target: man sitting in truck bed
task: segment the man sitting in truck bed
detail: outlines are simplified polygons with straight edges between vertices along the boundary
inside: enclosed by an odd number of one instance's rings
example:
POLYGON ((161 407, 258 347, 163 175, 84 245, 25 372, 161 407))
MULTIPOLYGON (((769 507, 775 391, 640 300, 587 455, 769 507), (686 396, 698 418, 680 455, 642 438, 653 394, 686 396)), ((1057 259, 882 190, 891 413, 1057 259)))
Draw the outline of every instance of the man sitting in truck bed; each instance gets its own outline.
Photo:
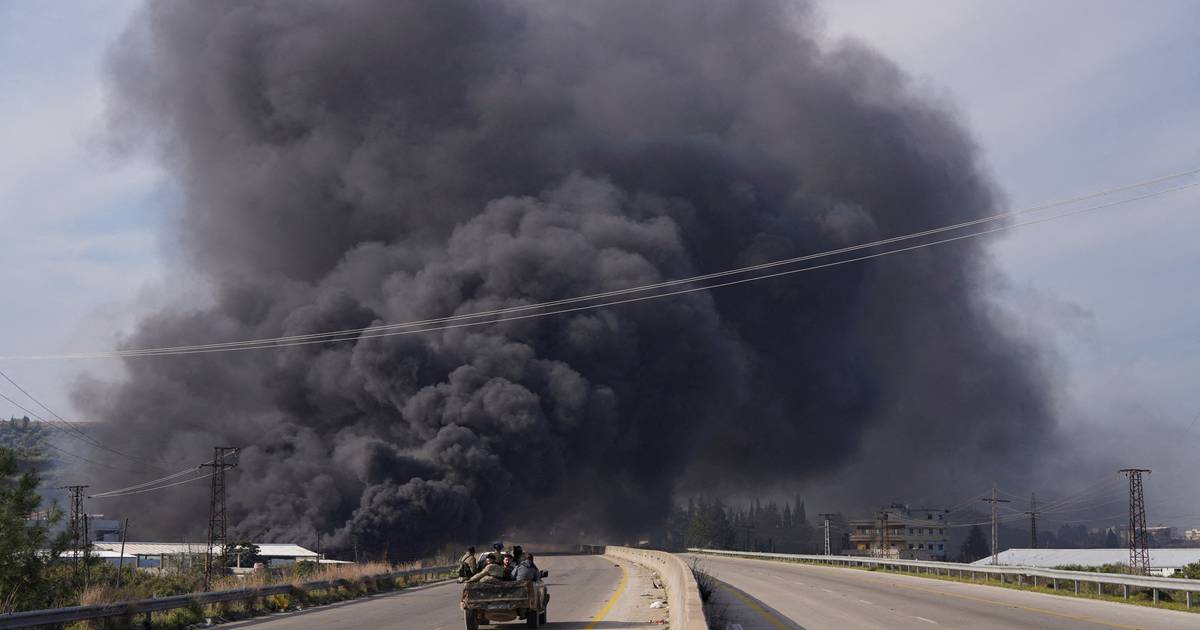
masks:
POLYGON ((495 554, 487 554, 484 568, 465 582, 472 583, 476 582, 483 583, 489 583, 505 581, 505 572, 503 567, 497 563, 495 554))
POLYGON ((535 582, 540 580, 540 572, 534 564, 532 555, 526 554, 522 558, 517 564, 513 572, 514 579, 518 581, 533 581, 535 582))

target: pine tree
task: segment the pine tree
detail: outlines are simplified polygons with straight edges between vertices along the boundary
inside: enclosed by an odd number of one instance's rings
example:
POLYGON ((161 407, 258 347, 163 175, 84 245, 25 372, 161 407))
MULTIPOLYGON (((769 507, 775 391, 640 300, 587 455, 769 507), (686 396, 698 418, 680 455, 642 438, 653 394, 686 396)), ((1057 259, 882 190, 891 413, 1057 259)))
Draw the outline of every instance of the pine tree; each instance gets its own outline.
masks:
POLYGON ((0 542, 0 597, 0 613, 48 607, 54 604, 54 583, 46 576, 49 565, 56 561, 67 545, 66 534, 61 534, 52 541, 47 534, 47 526, 56 520, 54 514, 47 520, 29 518, 41 507, 41 498, 36 492, 39 477, 31 470, 20 473, 16 452, 7 448, 0 448, 0 542))
POLYGON ((971 528, 966 539, 963 543, 960 549, 960 560, 963 562, 973 562, 989 555, 990 553, 987 542, 979 525, 976 525, 971 528))

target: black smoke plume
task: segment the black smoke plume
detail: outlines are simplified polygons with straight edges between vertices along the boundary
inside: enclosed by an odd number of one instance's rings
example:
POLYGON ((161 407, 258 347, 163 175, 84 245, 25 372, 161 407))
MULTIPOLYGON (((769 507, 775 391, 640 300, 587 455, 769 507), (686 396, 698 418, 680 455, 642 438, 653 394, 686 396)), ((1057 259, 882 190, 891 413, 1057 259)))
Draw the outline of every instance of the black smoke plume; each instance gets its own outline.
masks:
MULTIPOLYGON (((117 138, 153 149, 178 181, 183 207, 167 238, 181 267, 213 287, 211 306, 167 309, 145 320, 122 345, 137 348, 303 334, 473 312, 610 290, 809 253, 980 217, 996 211, 996 193, 979 166, 978 151, 951 111, 920 93, 893 64, 858 43, 825 41, 811 7, 802 3, 726 0, 568 2, 564 1, 152 2, 112 51, 111 114, 117 138)), ((982 244, 971 241, 757 283, 650 302, 474 328, 281 349, 127 360, 128 382, 117 387, 82 384, 76 399, 141 451, 175 464, 202 462, 215 444, 244 445, 228 501, 236 532, 262 540, 311 541, 315 530, 333 534, 334 543, 410 557, 449 539, 470 540, 532 524, 600 537, 630 535, 654 524, 678 492, 759 487, 833 478, 867 502, 933 482, 950 494, 997 475, 1021 476, 1054 433, 1041 352, 1009 328, 985 292, 995 280, 982 244)), ((141 536, 196 537, 203 531, 207 489, 199 484, 132 498, 116 507, 138 512, 141 536)))

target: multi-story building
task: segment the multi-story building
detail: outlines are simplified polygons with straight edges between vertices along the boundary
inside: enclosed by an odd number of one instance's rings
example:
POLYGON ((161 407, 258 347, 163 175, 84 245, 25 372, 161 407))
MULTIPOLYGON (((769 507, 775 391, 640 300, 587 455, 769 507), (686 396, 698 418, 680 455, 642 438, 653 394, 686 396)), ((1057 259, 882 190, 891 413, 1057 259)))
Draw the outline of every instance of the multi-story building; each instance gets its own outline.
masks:
POLYGON ((903 504, 893 504, 880 510, 870 519, 849 520, 850 532, 850 554, 882 557, 945 560, 947 549, 946 510, 938 508, 912 508, 903 504))
POLYGON ((1196 529, 1189 529, 1185 531, 1184 536, 1185 540, 1194 541, 1200 541, 1200 528, 1196 529))
MULTIPOLYGON (((1170 526, 1160 524, 1146 527, 1146 532, 1150 542, 1160 546, 1169 544, 1175 537, 1175 528, 1170 526)), ((1128 545, 1129 539, 1129 529, 1127 525, 1119 525, 1118 528, 1120 538, 1123 544, 1128 545)))

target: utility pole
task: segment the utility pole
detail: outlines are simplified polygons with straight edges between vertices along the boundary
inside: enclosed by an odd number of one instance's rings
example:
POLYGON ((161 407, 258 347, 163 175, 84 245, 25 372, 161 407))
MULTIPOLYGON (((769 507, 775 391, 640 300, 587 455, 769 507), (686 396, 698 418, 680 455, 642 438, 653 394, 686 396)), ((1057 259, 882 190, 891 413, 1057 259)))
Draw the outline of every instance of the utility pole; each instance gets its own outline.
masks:
POLYGON ((124 524, 121 530, 121 542, 116 581, 116 587, 119 591, 121 584, 122 573, 123 565, 123 559, 125 556, 125 544, 127 535, 129 519, 125 517, 124 524))
POLYGON ((1037 518, 1040 513, 1036 508, 1036 494, 1031 492, 1030 510, 1025 512, 1025 514, 1030 516, 1031 522, 1031 549, 1038 549, 1037 536, 1037 518))
POLYGON ((888 524, 889 514, 886 510, 882 510, 879 514, 879 522, 881 526, 879 533, 879 546, 882 557, 890 557, 890 543, 888 529, 888 524))
POLYGON ((824 555, 828 556, 831 555, 830 527, 831 519, 834 515, 829 513, 818 514, 823 519, 824 529, 824 555))
POLYGON ((997 538, 998 534, 997 513, 997 503, 1007 503, 1011 502, 1010 500, 997 498, 995 485, 993 485, 991 497, 984 497, 980 500, 991 503, 991 520, 992 538, 991 542, 992 558, 992 565, 998 564, 998 555, 997 538))
POLYGON ((85 585, 90 582, 90 518, 88 514, 84 512, 83 516, 83 550, 84 558, 83 565, 85 577, 85 585))
POLYGON ((227 542, 226 489, 225 471, 235 466, 234 462, 226 460, 238 454, 238 447, 214 447, 214 458, 209 462, 200 466, 213 468, 210 489, 210 504, 207 547, 205 561, 205 591, 210 590, 212 574, 214 570, 213 557, 214 548, 221 547, 220 557, 224 559, 227 542))
POLYGON ((90 486, 84 485, 69 485, 58 488, 69 491, 70 510, 68 524, 73 554, 73 570, 77 572, 79 565, 79 557, 82 546, 81 541, 83 535, 82 528, 83 524, 81 515, 82 511, 83 490, 90 486))
POLYGON ((1149 469, 1132 469, 1122 469, 1118 472, 1128 475, 1129 481, 1129 563, 1130 571, 1136 574, 1143 575, 1149 575, 1149 562, 1148 539, 1143 488, 1142 473, 1152 473, 1149 469))

